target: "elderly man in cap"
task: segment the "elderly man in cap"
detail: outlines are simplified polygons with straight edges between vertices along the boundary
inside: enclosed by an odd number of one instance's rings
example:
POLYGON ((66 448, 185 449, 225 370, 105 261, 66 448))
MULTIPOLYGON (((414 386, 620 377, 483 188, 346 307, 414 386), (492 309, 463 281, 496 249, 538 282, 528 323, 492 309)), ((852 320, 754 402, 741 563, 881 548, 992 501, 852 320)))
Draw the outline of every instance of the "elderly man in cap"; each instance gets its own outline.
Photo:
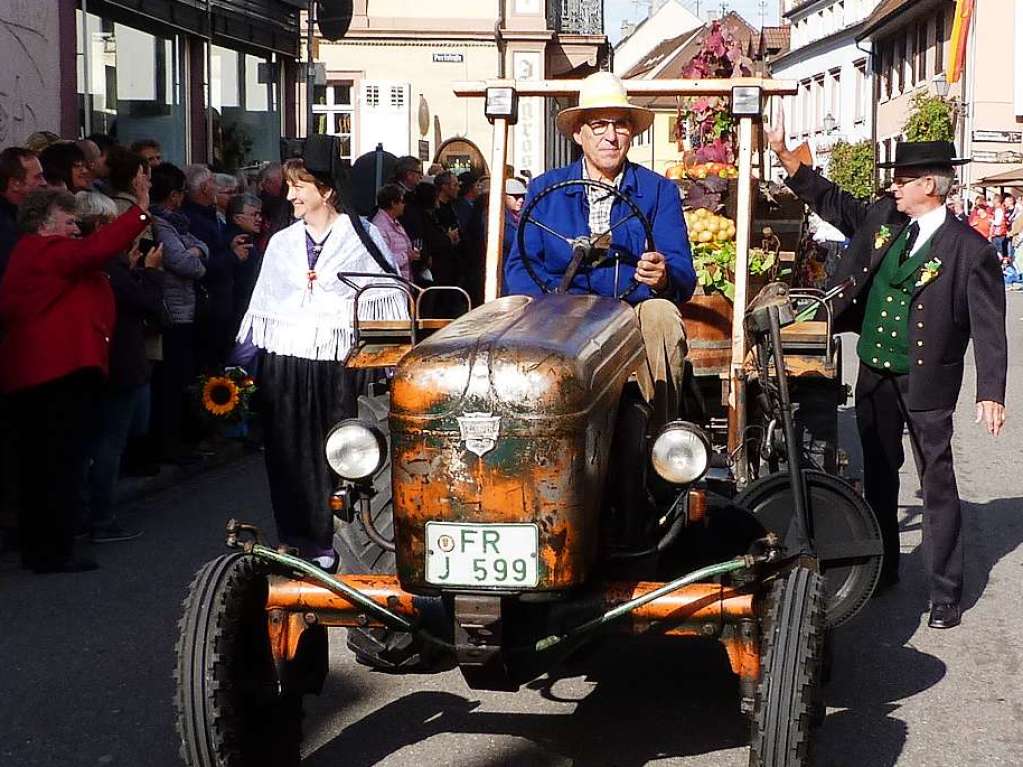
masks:
POLYGON ((954 166, 968 161, 955 159, 951 142, 899 142, 894 161, 880 166, 894 168, 889 195, 869 205, 856 199, 805 165, 787 148, 780 118, 776 127, 767 131, 769 143, 789 175, 786 183, 817 213, 852 239, 834 277, 836 284, 849 283, 834 304, 836 330, 858 332, 859 369, 855 395, 858 428, 864 455, 865 494, 881 525, 884 548, 882 588, 897 583, 900 548, 897 515, 904 426, 908 429, 923 492, 923 551, 928 574, 931 605, 929 627, 950 628, 959 624, 963 574, 962 520, 951 449, 954 410, 961 388, 966 348, 972 338, 977 371, 976 418, 996 437, 1005 422, 1006 348, 1004 291, 997 257, 990 243, 946 210, 945 201, 955 177, 954 166))
POLYGON ((677 306, 692 295, 696 281, 678 190, 672 182, 626 159, 633 137, 644 132, 653 122, 653 112, 629 103, 623 81, 608 72, 598 72, 583 80, 578 106, 562 110, 557 119, 558 128, 582 148, 583 157, 571 165, 545 173, 530 182, 525 205, 553 184, 586 178, 606 186, 572 185, 548 193, 538 202, 522 226, 525 255, 514 241, 505 265, 505 292, 534 295, 560 290, 614 297, 622 295, 635 307, 648 357, 636 374, 643 397, 654 407, 654 424, 662 424, 677 417, 684 361, 687 349, 685 331, 677 306), (573 248, 566 240, 586 236, 594 248, 610 255, 578 269, 567 286, 561 285, 573 258, 573 248), (614 190, 633 202, 651 224, 656 250, 648 250, 645 228, 614 190))

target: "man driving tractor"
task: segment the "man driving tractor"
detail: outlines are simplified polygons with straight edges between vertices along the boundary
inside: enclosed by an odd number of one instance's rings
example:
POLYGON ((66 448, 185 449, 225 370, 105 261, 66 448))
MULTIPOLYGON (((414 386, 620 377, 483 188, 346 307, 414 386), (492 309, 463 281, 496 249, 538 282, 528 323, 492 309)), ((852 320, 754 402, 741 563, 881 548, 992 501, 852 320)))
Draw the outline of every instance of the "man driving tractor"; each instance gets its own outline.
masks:
POLYGON ((556 118, 559 130, 580 145, 584 157, 572 164, 540 175, 529 185, 520 234, 513 243, 505 267, 505 293, 539 296, 548 292, 586 293, 623 298, 635 307, 646 349, 646 362, 636 374, 643 398, 654 408, 654 423, 663 424, 676 417, 686 350, 686 335, 677 304, 690 298, 696 282, 679 193, 672 182, 626 159, 633 137, 647 130, 655 118, 652 111, 629 103, 623 81, 608 72, 598 72, 584 79, 577 106, 563 109, 556 118), (589 258, 583 263, 576 259, 580 237, 587 241, 589 258), (651 225, 652 243, 644 223, 628 204, 630 200, 651 225), (578 183, 550 188, 574 180, 578 183))

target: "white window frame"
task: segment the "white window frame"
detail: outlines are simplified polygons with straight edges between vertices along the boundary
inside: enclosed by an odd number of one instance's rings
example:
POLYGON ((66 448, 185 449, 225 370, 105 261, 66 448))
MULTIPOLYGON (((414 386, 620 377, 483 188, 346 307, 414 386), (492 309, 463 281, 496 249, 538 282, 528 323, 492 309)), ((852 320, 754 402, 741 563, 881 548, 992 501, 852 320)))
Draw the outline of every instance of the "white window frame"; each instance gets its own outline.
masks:
POLYGON ((347 153, 342 149, 341 159, 350 162, 354 161, 355 141, 355 94, 358 83, 354 79, 342 78, 329 80, 326 85, 327 104, 313 104, 312 109, 315 123, 318 115, 326 115, 327 135, 336 135, 343 138, 347 137, 349 141, 347 153), (348 114, 350 131, 346 133, 339 133, 334 131, 337 116, 348 114), (336 102, 336 87, 346 86, 349 88, 349 103, 336 102))

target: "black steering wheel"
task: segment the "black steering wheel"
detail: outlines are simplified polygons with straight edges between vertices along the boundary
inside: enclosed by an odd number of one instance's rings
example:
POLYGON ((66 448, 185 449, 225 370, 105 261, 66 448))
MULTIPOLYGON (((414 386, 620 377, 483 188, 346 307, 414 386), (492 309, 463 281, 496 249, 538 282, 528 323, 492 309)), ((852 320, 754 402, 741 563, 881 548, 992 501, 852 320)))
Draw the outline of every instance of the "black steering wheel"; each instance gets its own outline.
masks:
MULTIPOLYGON (((615 257, 621 257, 621 251, 612 252, 602 240, 609 237, 611 232, 632 218, 638 219, 645 230, 647 252, 656 250, 651 223, 635 203, 616 187, 588 179, 569 179, 552 185, 544 189, 531 199, 522 212, 516 234, 518 250, 527 273, 544 293, 565 293, 579 269, 584 263, 592 269, 615 257), (630 212, 619 220, 611 224, 605 232, 572 238, 564 235, 533 217, 533 210, 546 196, 572 186, 593 187, 622 201, 630 212), (572 250, 572 258, 557 289, 552 289, 540 279, 525 248, 524 231, 527 223, 536 226, 551 235, 567 243, 572 250)), ((633 277, 624 291, 617 295, 618 299, 623 300, 641 285, 633 277)), ((635 267, 640 259, 631 253, 631 258, 624 263, 635 267)))

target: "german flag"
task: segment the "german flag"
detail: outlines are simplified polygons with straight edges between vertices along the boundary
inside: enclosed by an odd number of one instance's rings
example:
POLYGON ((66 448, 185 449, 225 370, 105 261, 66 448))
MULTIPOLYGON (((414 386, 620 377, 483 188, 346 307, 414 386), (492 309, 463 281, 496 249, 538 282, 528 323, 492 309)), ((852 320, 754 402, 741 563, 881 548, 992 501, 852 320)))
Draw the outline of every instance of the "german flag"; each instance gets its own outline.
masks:
POLYGON ((949 84, 955 84, 960 78, 964 68, 968 34, 974 9, 974 0, 957 0, 950 42, 946 79, 949 84))

